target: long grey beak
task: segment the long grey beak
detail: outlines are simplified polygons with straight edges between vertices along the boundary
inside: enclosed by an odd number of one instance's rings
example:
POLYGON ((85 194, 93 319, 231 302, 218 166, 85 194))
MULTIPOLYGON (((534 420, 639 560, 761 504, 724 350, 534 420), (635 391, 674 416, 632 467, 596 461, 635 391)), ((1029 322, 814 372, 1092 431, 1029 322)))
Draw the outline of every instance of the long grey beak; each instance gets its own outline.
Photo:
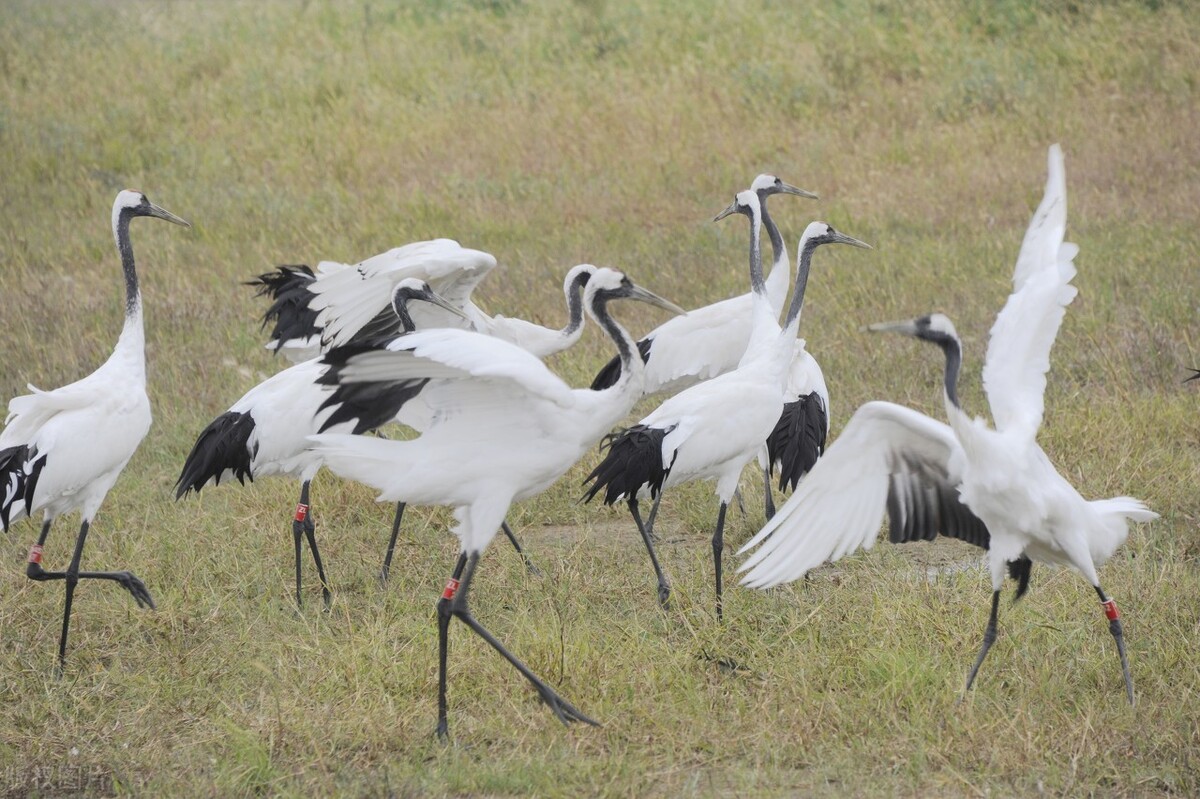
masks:
POLYGON ((835 231, 832 235, 832 243, 840 243, 870 250, 874 248, 872 246, 854 238, 835 231))
POLYGON ((912 336, 917 333, 916 319, 879 323, 869 325, 865 328, 871 332, 894 332, 912 336))
POLYGON ((817 194, 799 188, 786 183, 781 182, 777 193, 784 193, 816 200, 819 199, 817 194))
POLYGON ((183 219, 156 205, 149 203, 150 215, 186 227, 190 227, 190 223, 183 219))
POLYGON ((650 291, 635 284, 630 291, 628 298, 647 303, 671 312, 676 315, 686 315, 687 312, 681 307, 650 291))
POLYGON ((418 298, 437 306, 465 320, 470 320, 464 311, 449 302, 431 289, 428 289, 419 295, 418 298))
POLYGON ((713 218, 713 222, 716 222, 737 211, 737 200, 733 201, 726 209, 713 218))

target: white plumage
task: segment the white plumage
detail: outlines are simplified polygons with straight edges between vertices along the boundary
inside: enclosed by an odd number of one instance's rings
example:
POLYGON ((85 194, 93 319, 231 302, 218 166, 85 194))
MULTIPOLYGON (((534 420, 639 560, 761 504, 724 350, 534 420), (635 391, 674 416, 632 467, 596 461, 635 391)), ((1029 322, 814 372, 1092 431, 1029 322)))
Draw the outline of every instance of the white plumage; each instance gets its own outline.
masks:
MULTIPOLYGON (((639 341, 638 346, 647 364, 643 392, 647 395, 662 392, 672 394, 736 368, 749 344, 754 315, 755 293, 750 292, 689 311, 686 316, 676 317, 657 327, 639 341)), ((765 294, 777 320, 781 312, 788 292, 790 269, 787 251, 777 227, 767 211, 766 201, 769 196, 782 193, 817 199, 817 195, 790 185, 771 175, 761 174, 749 187, 759 199, 762 224, 769 236, 773 250, 773 265, 764 282, 765 294)), ((614 360, 598 373, 592 385, 595 390, 611 384, 616 364, 614 360)))
MULTIPOLYGON (((301 535, 306 536, 321 582, 324 601, 328 606, 331 596, 315 536, 315 526, 310 511, 310 483, 323 465, 320 456, 309 447, 308 437, 320 431, 335 410, 325 405, 333 393, 332 387, 321 383, 327 368, 316 358, 289 367, 256 385, 202 431, 183 466, 176 485, 178 499, 190 491, 198 492, 211 481, 215 486, 232 477, 240 481, 278 475, 301 481, 301 491, 292 526, 295 554, 297 604, 301 605, 301 535)), ((412 330, 412 311, 426 303, 455 315, 458 311, 420 279, 411 277, 400 280, 393 288, 391 304, 398 328, 412 330), (424 301, 410 305, 412 298, 424 301)), ((336 432, 362 432, 353 420, 333 423, 329 428, 336 432)), ((393 529, 398 529, 400 508, 393 529)))
POLYGON ((262 287, 259 294, 269 294, 276 300, 264 321, 277 320, 276 335, 267 347, 281 351, 292 360, 312 358, 329 347, 347 344, 377 326, 380 315, 386 316, 393 291, 406 278, 428 282, 434 291, 462 313, 456 315, 439 308, 419 308, 412 310, 416 329, 451 327, 469 329, 509 341, 543 358, 572 346, 583 332, 582 289, 594 267, 583 263, 568 271, 563 286, 569 321, 562 329, 552 329, 517 318, 487 315, 470 299, 475 286, 496 266, 496 258, 485 252, 464 248, 448 238, 408 244, 373 257, 353 266, 322 261, 314 274, 301 267, 280 267, 277 273, 263 274, 251 283, 262 287))
POLYGON ((1066 196, 1061 149, 1050 147, 1046 192, 1025 236, 1015 270, 1013 292, 993 326, 983 376, 996 428, 966 415, 957 402, 956 383, 962 348, 952 324, 942 314, 873 328, 906 333, 938 344, 946 353, 945 395, 949 426, 890 403, 870 402, 857 412, 839 439, 779 512, 742 550, 760 547, 741 567, 746 585, 765 587, 796 579, 821 562, 835 560, 874 541, 886 506, 890 514, 893 541, 931 538, 939 532, 986 546, 994 591, 991 615, 982 650, 967 680, 968 689, 996 634, 999 595, 1006 569, 1019 579, 1018 597, 1027 587, 1031 560, 1072 567, 1091 583, 1103 604, 1120 655, 1129 699, 1134 697, 1116 605, 1102 592, 1096 571, 1126 539, 1129 521, 1147 521, 1157 517, 1141 501, 1124 497, 1088 502, 1056 471, 1036 441, 1051 348, 1067 306, 1073 300, 1076 245, 1065 242, 1066 196))
POLYGON ((151 427, 151 412, 146 390, 145 349, 142 304, 129 232, 130 221, 137 216, 155 217, 186 226, 187 222, 150 203, 142 193, 128 190, 118 193, 112 212, 113 233, 122 261, 126 289, 125 324, 112 354, 102 366, 83 379, 49 392, 29 386, 31 394, 13 398, 0 440, 0 527, 39 511, 45 513, 41 533, 30 554, 26 575, 35 580, 65 580, 66 594, 58 664, 64 663, 73 591, 79 579, 113 580, 130 592, 140 607, 154 604, 142 581, 128 572, 81 572, 79 568, 84 544, 91 522, 105 497, 151 427), (42 550, 54 518, 79 510, 82 521, 71 564, 65 572, 47 572, 41 568, 42 550))
POLYGON ((660 495, 663 489, 698 479, 715 479, 720 508, 712 541, 718 618, 722 616, 722 555, 725 512, 745 465, 752 460, 779 421, 784 403, 784 391, 796 346, 796 335, 813 252, 820 244, 839 243, 868 246, 819 222, 810 223, 799 244, 797 287, 782 328, 763 279, 759 241, 761 207, 756 191, 739 192, 734 202, 718 219, 736 211, 750 217, 751 328, 748 345, 736 368, 674 395, 634 426, 611 437, 607 456, 586 479, 594 481, 585 496, 588 500, 604 489, 606 504, 625 498, 657 572, 659 603, 666 604, 670 589, 654 551, 652 530, 642 524, 637 508, 638 497, 660 495))
MULTIPOLYGON (((465 330, 422 330, 392 342, 386 350, 357 353, 342 360, 337 349, 326 356, 339 381, 337 400, 354 408, 359 387, 368 391, 362 414, 378 413, 379 384, 392 384, 397 392, 410 392, 415 385, 433 413, 429 426, 418 439, 400 442, 330 434, 312 437, 313 447, 333 472, 372 485, 380 491, 379 500, 454 506, 455 532, 461 543, 461 554, 439 610, 440 673, 438 733, 446 735, 445 652, 450 615, 456 615, 475 630, 521 671, 562 721, 589 721, 501 646, 470 614, 467 603, 469 585, 479 557, 494 536, 512 502, 536 495, 557 480, 617 421, 627 413, 640 395, 643 367, 628 333, 607 314, 607 301, 624 297, 639 299, 682 313, 678 308, 636 286, 614 269, 597 269, 588 283, 584 303, 594 320, 616 341, 624 373, 615 386, 603 391, 571 389, 532 354, 508 342, 465 330)), ((389 407, 380 412, 386 416, 395 412, 389 407)))

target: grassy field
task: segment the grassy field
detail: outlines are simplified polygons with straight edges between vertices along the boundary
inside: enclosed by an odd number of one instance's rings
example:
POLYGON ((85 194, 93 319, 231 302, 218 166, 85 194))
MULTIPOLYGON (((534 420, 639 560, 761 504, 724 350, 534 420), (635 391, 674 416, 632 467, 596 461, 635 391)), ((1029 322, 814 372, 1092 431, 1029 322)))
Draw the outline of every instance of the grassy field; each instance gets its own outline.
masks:
MULTIPOLYGON (((133 227, 146 308, 153 429, 98 515, 84 564, 137 571, 160 607, 140 613, 126 595, 87 583, 78 592, 67 675, 51 677, 63 592, 22 576, 35 525, 23 521, 0 544, 0 795, 66 795, 75 782, 130 795, 601 796, 1150 796, 1200 793, 1200 503, 1200 397, 1180 380, 1199 362, 1200 16, 1192 3, 1023 0, 805 3, 495 0, 193 3, 0 1, 0 398, 78 379, 104 360, 119 332, 122 284, 108 220, 114 193, 131 186, 194 224, 190 231, 145 220, 133 227), (1075 573, 1037 568, 1028 599, 1001 607, 1001 636, 966 701, 957 702, 986 621, 990 584, 975 552, 948 546, 878 547, 767 595, 728 585, 724 625, 713 618, 708 540, 716 509, 709 485, 679 489, 664 500, 662 556, 676 587, 673 611, 658 611, 650 567, 626 512, 577 503, 592 455, 543 496, 514 507, 509 517, 545 574, 531 577, 502 540, 486 555, 473 598, 480 619, 603 728, 562 728, 509 666, 460 626, 452 627, 450 746, 435 741, 436 599, 456 553, 446 510, 413 510, 387 590, 375 583, 389 516, 366 489, 321 475, 312 502, 336 599, 325 614, 311 566, 303 613, 291 601, 290 481, 217 488, 176 504, 171 486, 198 431, 247 389, 283 365, 261 349, 260 304, 239 282, 280 262, 355 261, 408 241, 444 235, 495 254, 501 263, 476 294, 490 311, 561 324, 561 275, 578 261, 613 265, 686 307, 745 291, 745 223, 708 221, 761 171, 819 193, 821 202, 777 198, 772 207, 790 244, 817 217, 877 248, 817 255, 802 330, 832 389, 835 434, 860 402, 885 397, 941 416, 940 359, 925 345, 861 333, 862 324, 944 310, 965 337, 964 404, 985 413, 978 376, 989 329, 1007 294, 1019 242, 1044 185, 1046 145, 1063 144, 1079 290, 1053 351, 1042 445, 1087 498, 1132 493, 1163 515, 1136 530, 1101 575, 1123 610, 1139 705, 1125 703, 1116 653, 1092 591, 1075 573)), ((551 366, 579 386, 611 355, 595 330, 551 366)), ((762 524, 759 481, 745 475, 746 515, 733 511, 726 536, 736 547, 762 524)), ((47 569, 70 559, 73 521, 63 520, 46 546, 47 569)), ((620 316, 639 333, 662 315, 623 307, 620 316)))

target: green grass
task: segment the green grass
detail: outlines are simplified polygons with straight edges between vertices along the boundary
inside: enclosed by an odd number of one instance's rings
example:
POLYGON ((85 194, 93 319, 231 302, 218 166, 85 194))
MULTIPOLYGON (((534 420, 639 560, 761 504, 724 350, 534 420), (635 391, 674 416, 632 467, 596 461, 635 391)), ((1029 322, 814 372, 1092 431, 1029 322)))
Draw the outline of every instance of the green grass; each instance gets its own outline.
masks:
MULTIPOLYGON (((832 4, 503 0, 446 2, 80 3, 0 1, 0 397, 77 380, 104 360, 119 331, 122 288, 108 221, 114 193, 131 186, 193 223, 192 231, 141 221, 133 229, 146 305, 153 429, 99 513, 84 560, 96 568, 131 567, 160 603, 150 614, 104 586, 80 588, 65 679, 50 676, 63 596, 22 576, 34 525, 20 523, 0 545, 0 794, 55 795, 71 768, 89 769, 136 795, 610 796, 809 795, 1195 795, 1200 789, 1200 540, 1196 494, 1200 425, 1195 388, 1179 385, 1197 353, 1200 19, 1186 3, 939 2, 832 4), (1115 651, 1090 588, 1073 573, 1037 568, 1029 598, 1001 611, 1001 635, 971 695, 957 703, 987 618, 989 580, 979 567, 926 574, 931 565, 975 563, 965 549, 879 546, 767 595, 728 586, 725 625, 714 621, 708 540, 716 509, 710 486, 686 486, 664 501, 662 556, 676 588, 673 612, 657 610, 651 571, 626 513, 576 503, 593 454, 542 497, 513 507, 510 519, 546 575, 531 577, 502 540, 485 557, 473 601, 483 622, 604 728, 562 728, 511 669, 461 626, 452 627, 450 746, 435 742, 436 638, 432 607, 456 554, 445 509, 411 511, 389 588, 375 585, 389 514, 365 489, 321 475, 312 502, 336 601, 324 615, 311 566, 302 614, 291 603, 290 483, 266 480, 173 503, 172 483, 197 432, 248 388, 282 365, 261 349, 260 304, 239 282, 278 263, 357 260, 411 240, 445 235, 496 254, 502 266, 478 290, 488 310, 559 324, 561 275, 578 261, 614 265, 683 306, 744 291, 745 224, 707 221, 760 171, 821 193, 820 203, 779 198, 772 206, 790 244, 815 217, 876 246, 876 252, 821 252, 813 271, 802 332, 831 383, 835 432, 863 400, 889 398, 940 416, 940 362, 925 346, 861 333, 862 324, 942 309, 966 338, 963 402, 984 413, 978 371, 1026 224, 1044 185, 1045 147, 1063 142, 1079 290, 1053 351, 1042 445, 1087 498, 1132 493, 1163 515, 1135 531, 1101 576, 1123 609, 1139 706, 1126 706, 1115 651), (54 769, 58 787, 34 784, 40 768, 54 769)), ((611 355, 595 331, 551 365, 579 386, 611 355)), ((738 545, 761 524, 759 481, 746 475, 747 517, 733 511, 726 540, 738 545)), ((67 562, 73 525, 64 519, 46 546, 47 565, 67 562)), ((641 332, 663 317, 622 307, 622 318, 641 332)))

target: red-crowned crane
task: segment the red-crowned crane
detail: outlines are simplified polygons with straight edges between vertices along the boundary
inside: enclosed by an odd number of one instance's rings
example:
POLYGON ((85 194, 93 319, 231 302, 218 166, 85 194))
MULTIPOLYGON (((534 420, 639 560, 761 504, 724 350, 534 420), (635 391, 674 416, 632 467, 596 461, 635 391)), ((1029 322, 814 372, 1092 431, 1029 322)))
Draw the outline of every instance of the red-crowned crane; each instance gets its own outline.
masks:
POLYGON ((586 479, 593 481, 585 495, 587 501, 603 490, 606 505, 625 499, 648 551, 657 577, 659 602, 666 607, 670 589, 654 548, 652 530, 642 522, 638 509, 639 495, 655 497, 654 517, 663 489, 698 479, 714 479, 720 505, 712 542, 718 620, 722 615, 722 557, 725 514, 744 466, 757 454, 781 418, 789 366, 793 359, 801 310, 813 253, 822 244, 839 243, 868 248, 866 244, 836 231, 824 222, 812 222, 806 229, 799 247, 796 290, 781 328, 763 279, 759 238, 762 211, 756 191, 742 191, 717 220, 736 212, 750 218, 750 280, 754 302, 750 309, 752 327, 748 346, 736 368, 674 395, 634 426, 610 436, 606 456, 586 479))
POLYGON ((962 346, 950 319, 939 313, 909 321, 872 326, 873 330, 903 333, 936 344, 945 355, 944 398, 949 426, 900 405, 874 401, 861 406, 833 445, 776 515, 741 551, 759 547, 741 567, 746 585, 764 588, 800 578, 813 567, 874 544, 886 509, 893 543, 933 538, 940 533, 987 548, 993 591, 991 610, 981 650, 965 682, 968 690, 996 636, 1000 593, 1006 571, 1018 580, 1017 599, 1026 592, 1033 560, 1075 568, 1094 588, 1115 639, 1130 703, 1135 697, 1117 607, 1102 589, 1096 571, 1128 537, 1128 521, 1145 522, 1158 517, 1140 501, 1126 496, 1088 502, 1053 466, 1035 439, 1042 420, 1049 355, 1068 304, 1075 298, 1073 259, 1079 248, 1064 241, 1066 218, 1065 179, 1061 149, 1055 144, 1049 151, 1045 195, 1025 235, 1013 277, 1013 291, 992 328, 982 377, 996 427, 966 414, 956 393, 962 346))
POLYGON ((448 329, 419 331, 397 339, 382 350, 351 346, 333 350, 324 357, 338 385, 334 402, 367 425, 391 418, 414 392, 434 413, 424 433, 412 441, 391 441, 353 435, 323 434, 312 438, 315 451, 336 474, 372 485, 380 491, 379 499, 453 507, 461 552, 438 606, 439 645, 438 736, 448 735, 446 684, 448 629, 451 618, 457 616, 522 673, 561 721, 595 723, 563 698, 512 654, 472 615, 468 605, 469 591, 480 556, 490 543, 512 503, 542 493, 577 462, 618 421, 626 415, 640 396, 644 366, 632 338, 609 313, 608 302, 625 298, 639 300, 682 314, 682 309, 637 286, 617 270, 597 268, 585 289, 584 305, 595 322, 612 338, 623 364, 622 377, 606 390, 571 389, 531 353, 507 342, 474 332, 448 329), (386 401, 389 390, 396 395, 396 402, 386 401))
POLYGON ((152 217, 189 227, 187 222, 150 202, 141 192, 128 190, 118 193, 112 209, 113 233, 122 262, 126 294, 124 327, 113 352, 105 363, 85 378, 52 391, 41 391, 30 385, 31 394, 11 399, 5 428, 0 434, 0 527, 6 529, 14 520, 43 511, 42 530, 28 557, 26 576, 37 581, 64 580, 65 602, 59 646, 58 669, 64 667, 73 595, 79 579, 111 580, 126 589, 140 607, 155 607, 150 594, 141 580, 129 571, 80 571, 83 548, 93 519, 107 494, 149 430, 152 416, 146 390, 145 345, 142 302, 128 226, 134 217, 152 217), (82 520, 71 561, 65 571, 45 571, 42 566, 43 549, 55 517, 79 510, 82 520))

